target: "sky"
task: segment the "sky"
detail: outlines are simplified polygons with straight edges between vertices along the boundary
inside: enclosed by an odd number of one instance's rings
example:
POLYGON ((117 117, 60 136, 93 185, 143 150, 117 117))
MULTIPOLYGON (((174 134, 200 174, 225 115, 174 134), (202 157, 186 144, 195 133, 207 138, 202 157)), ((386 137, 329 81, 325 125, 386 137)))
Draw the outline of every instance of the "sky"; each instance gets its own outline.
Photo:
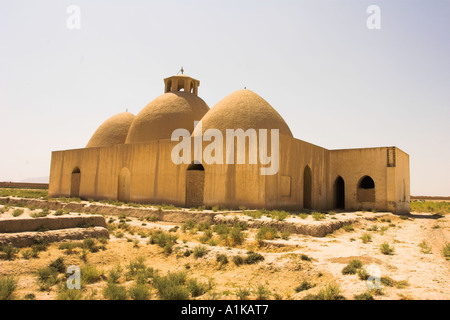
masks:
POLYGON ((49 176, 51 151, 84 147, 100 124, 111 116, 127 110, 135 115, 164 90, 163 78, 176 74, 183 65, 186 74, 200 80, 199 94, 211 108, 228 94, 245 87, 257 93, 271 104, 285 120, 296 138, 330 149, 396 146, 410 155, 411 195, 450 196, 450 0, 370 0, 293 0, 238 0, 158 1, 70 0, 0 0, 0 181, 20 181, 49 176), (380 29, 369 29, 366 22, 373 14, 366 11, 371 4, 380 8, 380 29), (74 27, 74 12, 67 9, 72 5, 79 7, 79 29, 74 27))

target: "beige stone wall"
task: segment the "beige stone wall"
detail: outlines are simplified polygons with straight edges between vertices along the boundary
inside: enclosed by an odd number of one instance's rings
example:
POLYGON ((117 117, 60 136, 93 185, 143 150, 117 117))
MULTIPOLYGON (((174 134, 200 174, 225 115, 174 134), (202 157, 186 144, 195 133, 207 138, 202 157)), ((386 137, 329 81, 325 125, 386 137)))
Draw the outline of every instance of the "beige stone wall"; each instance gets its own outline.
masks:
MULTIPOLYGON (((310 166, 312 179, 311 190, 311 208, 319 210, 333 209, 335 205, 334 200, 334 185, 337 177, 341 176, 345 183, 345 206, 347 210, 373 209, 400 212, 409 211, 409 156, 397 148, 376 148, 337 150, 328 150, 303 141, 280 134, 280 147, 279 170, 276 175, 260 175, 261 164, 216 164, 208 165, 204 163, 204 181, 203 202, 206 207, 221 205, 228 208, 238 207, 298 210, 304 207, 304 171, 306 166, 310 166), (358 190, 358 183, 365 174, 369 176, 375 181, 375 201, 357 201, 371 198, 369 190, 358 190), (395 155, 395 166, 388 167, 388 152, 395 155)), ((80 197, 87 199, 118 199, 119 174, 126 167, 130 172, 129 189, 131 202, 170 203, 180 206, 185 206, 186 192, 186 164, 176 165, 171 160, 172 149, 177 143, 166 139, 147 143, 117 145, 109 147, 57 151, 52 153, 49 196, 70 196, 72 170, 76 167, 80 168, 80 197)), ((204 142, 203 149, 209 143, 204 142)))
MULTIPOLYGON (((330 150, 330 194, 333 194, 334 182, 339 175, 344 179, 345 185, 346 209, 353 210, 368 210, 375 209, 403 213, 409 211, 409 156, 398 148, 392 147, 383 147, 379 148, 374 148, 335 150, 330 150), (358 189, 358 184, 361 178, 366 175, 370 176, 374 180, 375 186, 375 202, 357 200, 367 200, 371 198, 370 190, 358 189), (403 179, 405 182, 405 188, 403 188, 403 179), (395 164, 393 161, 393 156, 395 159, 395 164)), ((330 207, 333 207, 334 198, 330 200, 330 207)))

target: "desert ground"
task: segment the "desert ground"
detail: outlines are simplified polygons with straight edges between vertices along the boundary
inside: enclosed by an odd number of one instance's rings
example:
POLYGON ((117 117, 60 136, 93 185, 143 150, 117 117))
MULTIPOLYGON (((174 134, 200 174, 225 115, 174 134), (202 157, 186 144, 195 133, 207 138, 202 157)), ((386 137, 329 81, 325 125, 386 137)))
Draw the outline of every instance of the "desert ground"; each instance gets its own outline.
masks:
MULTIPOLYGON (((216 218, 209 223, 189 219, 177 222, 161 221, 152 216, 104 215, 110 238, 91 238, 49 243, 37 243, 29 247, 16 248, 4 244, 0 253, 0 298, 48 300, 59 299, 291 299, 366 299, 385 300, 414 299, 450 299, 450 225, 448 209, 442 202, 422 201, 418 207, 433 208, 438 204, 438 209, 401 216, 385 212, 282 212, 250 210, 207 210, 203 208, 190 210, 214 212, 216 218), (307 224, 315 227, 345 220, 342 226, 323 236, 314 236, 289 232, 279 226, 291 224, 307 224), (81 268, 81 289, 67 289, 66 282, 71 273, 65 273, 70 265, 81 268)), ((2 201, 0 207, 0 222, 12 219, 38 219, 45 216, 82 216, 90 214, 63 210, 49 210, 26 205, 18 206, 2 201)), ((125 206, 122 204, 101 204, 107 206, 125 206)), ((166 210, 163 205, 158 211, 166 210)), ((39 230, 43 235, 47 230, 39 230)))

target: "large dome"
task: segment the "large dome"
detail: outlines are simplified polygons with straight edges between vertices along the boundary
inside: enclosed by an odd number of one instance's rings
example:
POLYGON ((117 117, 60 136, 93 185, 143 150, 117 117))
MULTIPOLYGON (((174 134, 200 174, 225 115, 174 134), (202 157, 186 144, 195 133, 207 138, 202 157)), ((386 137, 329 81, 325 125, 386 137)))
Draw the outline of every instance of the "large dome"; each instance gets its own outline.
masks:
POLYGON ((180 128, 186 129, 192 134, 194 127, 194 121, 200 121, 203 116, 208 112, 209 108, 203 100, 194 94, 182 91, 168 92, 158 97, 149 103, 136 117, 130 128, 126 143, 136 143, 145 142, 162 139, 170 139, 173 131, 180 128))
POLYGON ((104 147, 119 144, 124 144, 130 127, 135 117, 133 114, 126 112, 120 113, 111 117, 101 124, 99 128, 95 132, 87 144, 86 148, 99 147, 104 147))
MULTIPOLYGON (((245 131, 248 129, 279 129, 279 133, 292 137, 292 133, 283 119, 271 105, 257 94, 247 89, 241 89, 229 95, 217 103, 202 119, 202 135, 206 129, 219 129, 225 137, 226 129, 242 129, 245 131)), ((198 125, 193 134, 199 134, 199 128, 198 125)))

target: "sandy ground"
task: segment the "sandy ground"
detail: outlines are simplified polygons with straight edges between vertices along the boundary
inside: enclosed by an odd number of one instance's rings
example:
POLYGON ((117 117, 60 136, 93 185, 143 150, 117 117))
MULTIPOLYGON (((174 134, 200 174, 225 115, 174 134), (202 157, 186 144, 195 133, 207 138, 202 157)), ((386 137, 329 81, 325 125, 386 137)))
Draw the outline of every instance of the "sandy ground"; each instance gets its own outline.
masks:
MULTIPOLYGON (((307 294, 317 293, 320 289, 333 282, 338 284, 343 295, 348 299, 367 290, 367 283, 359 279, 357 275, 343 275, 341 271, 351 259, 360 259, 366 269, 370 264, 378 267, 382 277, 388 276, 397 281, 405 280, 410 284, 403 288, 382 286, 382 295, 376 295, 374 299, 450 299, 450 262, 443 257, 442 248, 446 242, 450 242, 450 215, 439 218, 430 214, 413 213, 407 220, 386 212, 382 218, 372 221, 363 219, 353 225, 354 231, 338 230, 323 238, 291 234, 288 240, 278 239, 266 242, 265 246, 260 248, 253 239, 257 230, 246 230, 246 241, 241 245, 231 248, 221 243, 216 246, 208 246, 209 253, 202 258, 186 257, 173 253, 167 256, 159 246, 147 244, 148 238, 137 234, 138 231, 146 231, 160 229, 167 231, 182 224, 144 221, 129 217, 127 222, 135 232, 132 234, 125 232, 124 237, 116 238, 113 232, 105 250, 88 254, 88 263, 106 271, 119 263, 124 267, 137 256, 143 256, 147 265, 159 269, 162 274, 176 270, 186 270, 189 277, 205 282, 212 281, 214 287, 198 299, 236 299, 235 293, 238 288, 246 288, 253 289, 262 284, 272 292, 271 298, 292 299, 300 299, 307 294), (221 252, 229 257, 239 254, 243 255, 249 250, 257 251, 264 256, 265 260, 254 265, 235 266, 232 262, 221 267, 216 261, 216 255, 221 252), (294 290, 303 280, 307 280, 315 285, 312 289, 298 293, 294 290), (380 253, 380 245, 385 242, 395 248, 394 254, 387 255, 380 253), (419 245, 424 240, 432 247, 431 254, 422 253, 419 245), (365 233, 371 234, 372 241, 363 244, 361 237, 365 233), (302 253, 312 257, 311 261, 301 260, 302 253), (136 248, 131 239, 138 239, 140 244, 136 248), (377 231, 367 231, 375 225, 379 226, 377 231)), ((14 261, 0 260, 0 276, 13 275, 19 279, 19 286, 16 294, 17 298, 22 298, 29 293, 34 293, 37 299, 54 299, 56 295, 56 286, 47 291, 40 291, 36 282, 36 271, 62 255, 67 265, 83 265, 79 254, 65 255, 55 242, 37 259, 24 260, 20 253, 14 261)), ((176 247, 181 251, 200 245, 199 239, 203 232, 182 232, 180 228, 175 234, 179 236, 176 247)), ((106 284, 105 280, 85 287, 86 294, 91 294, 90 298, 102 300, 102 289, 106 284)), ((335 218, 363 215, 367 213, 357 212, 355 213, 337 213, 335 218)), ((14 208, 0 215, 0 224, 2 218, 10 217, 14 208)), ((118 218, 106 216, 106 220, 118 224, 118 218)), ((25 208, 23 215, 16 218, 27 217, 29 210, 25 208)), ((122 280, 123 285, 131 285, 128 281, 122 280)), ((152 298, 158 298, 154 288, 152 298)))

